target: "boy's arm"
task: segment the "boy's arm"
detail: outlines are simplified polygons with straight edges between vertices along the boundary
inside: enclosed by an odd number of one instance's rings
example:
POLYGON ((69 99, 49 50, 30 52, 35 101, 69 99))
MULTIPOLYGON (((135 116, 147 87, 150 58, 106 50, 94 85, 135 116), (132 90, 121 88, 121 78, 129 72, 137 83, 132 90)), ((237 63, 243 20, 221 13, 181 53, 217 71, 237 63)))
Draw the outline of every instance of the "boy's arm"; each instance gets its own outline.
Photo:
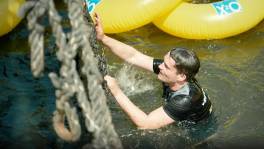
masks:
POLYGON ((95 16, 95 27, 97 35, 97 39, 103 43, 106 46, 116 55, 122 59, 129 63, 145 69, 151 71, 153 71, 152 67, 153 65, 153 58, 142 53, 137 50, 131 46, 128 45, 123 43, 104 34, 100 18, 96 13, 95 16))
POLYGON ((131 101, 122 91, 117 84, 116 80, 113 78, 109 76, 105 76, 105 80, 107 81, 107 84, 112 94, 115 98, 118 103, 122 109, 129 117, 138 128, 143 129, 155 129, 163 127, 174 122, 174 120, 168 116, 166 112, 164 111, 163 107, 160 107, 153 111, 149 114, 147 114, 144 112, 133 103, 131 101))

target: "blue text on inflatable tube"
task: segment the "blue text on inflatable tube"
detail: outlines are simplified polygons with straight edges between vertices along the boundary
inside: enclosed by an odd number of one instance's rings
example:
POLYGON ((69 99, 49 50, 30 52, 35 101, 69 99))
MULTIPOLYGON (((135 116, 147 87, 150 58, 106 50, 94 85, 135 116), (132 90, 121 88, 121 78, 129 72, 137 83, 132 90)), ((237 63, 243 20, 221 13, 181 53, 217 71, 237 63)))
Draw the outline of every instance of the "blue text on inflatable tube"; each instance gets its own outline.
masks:
POLYGON ((238 1, 239 0, 225 0, 223 1, 212 3, 212 5, 216 11, 217 14, 220 15, 228 15, 233 13, 240 12, 242 8, 242 7, 238 1))
POLYGON ((87 10, 89 13, 93 12, 96 6, 101 0, 85 0, 86 4, 87 10))

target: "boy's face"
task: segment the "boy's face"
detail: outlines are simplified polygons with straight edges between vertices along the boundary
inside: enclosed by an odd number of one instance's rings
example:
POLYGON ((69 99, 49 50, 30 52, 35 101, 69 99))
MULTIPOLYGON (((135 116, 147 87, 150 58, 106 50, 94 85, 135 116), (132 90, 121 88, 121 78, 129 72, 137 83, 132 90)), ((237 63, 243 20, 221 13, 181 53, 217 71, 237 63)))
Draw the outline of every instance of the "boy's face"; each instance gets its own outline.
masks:
POLYGON ((163 82, 171 84, 169 83, 175 83, 180 81, 184 81, 186 77, 185 76, 184 74, 178 72, 178 70, 177 70, 175 61, 170 57, 170 52, 168 52, 164 57, 164 62, 161 64, 159 66, 160 71, 158 75, 158 79, 162 81, 163 82))

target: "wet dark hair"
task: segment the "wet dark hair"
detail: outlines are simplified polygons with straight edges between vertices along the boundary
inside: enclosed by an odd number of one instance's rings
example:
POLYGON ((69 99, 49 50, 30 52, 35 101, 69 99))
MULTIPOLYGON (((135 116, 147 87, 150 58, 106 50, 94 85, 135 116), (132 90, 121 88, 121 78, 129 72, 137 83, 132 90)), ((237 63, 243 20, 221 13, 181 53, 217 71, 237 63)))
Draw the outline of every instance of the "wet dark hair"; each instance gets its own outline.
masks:
POLYGON ((175 48, 170 51, 170 57, 175 61, 177 70, 181 73, 185 74, 187 78, 187 81, 195 80, 195 76, 198 72, 200 67, 200 63, 199 59, 196 54, 192 51, 184 48, 175 48))

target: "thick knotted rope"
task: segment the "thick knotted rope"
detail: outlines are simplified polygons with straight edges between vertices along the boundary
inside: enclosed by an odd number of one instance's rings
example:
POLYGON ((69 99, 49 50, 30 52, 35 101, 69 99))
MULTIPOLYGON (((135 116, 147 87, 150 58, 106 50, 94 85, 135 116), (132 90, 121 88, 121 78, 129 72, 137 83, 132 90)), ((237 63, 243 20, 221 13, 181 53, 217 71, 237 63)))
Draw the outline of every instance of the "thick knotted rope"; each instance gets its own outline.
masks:
POLYGON ((49 22, 52 28, 53 36, 55 37, 58 50, 56 54, 58 59, 61 63, 61 66, 59 74, 51 73, 49 75, 56 90, 55 94, 57 98, 56 103, 56 110, 54 113, 53 122, 54 128, 59 137, 65 140, 70 141, 78 140, 81 134, 81 129, 76 108, 68 101, 77 99, 79 105, 85 118, 85 124, 88 131, 93 133, 94 138, 91 145, 95 148, 122 148, 121 143, 113 127, 110 112, 107 106, 105 93, 102 87, 102 75, 98 69, 98 62, 94 55, 90 42, 94 42, 95 38, 89 38, 93 31, 91 25, 90 28, 84 20, 82 9, 82 0, 65 0, 68 5, 68 14, 71 26, 71 30, 68 34, 64 33, 61 24, 61 17, 55 8, 53 0, 40 0, 35 2, 34 6, 27 16, 28 22, 28 27, 31 32, 29 38, 29 42, 31 46, 31 68, 34 76, 40 76, 44 67, 44 37, 43 33, 45 28, 37 21, 47 12, 49 17, 49 22), (80 55, 82 66, 81 71, 77 72, 75 59, 79 57, 77 56, 80 55), (64 125, 65 119, 67 120, 69 129, 64 125), (85 81, 81 80, 80 76, 85 76, 85 81))

